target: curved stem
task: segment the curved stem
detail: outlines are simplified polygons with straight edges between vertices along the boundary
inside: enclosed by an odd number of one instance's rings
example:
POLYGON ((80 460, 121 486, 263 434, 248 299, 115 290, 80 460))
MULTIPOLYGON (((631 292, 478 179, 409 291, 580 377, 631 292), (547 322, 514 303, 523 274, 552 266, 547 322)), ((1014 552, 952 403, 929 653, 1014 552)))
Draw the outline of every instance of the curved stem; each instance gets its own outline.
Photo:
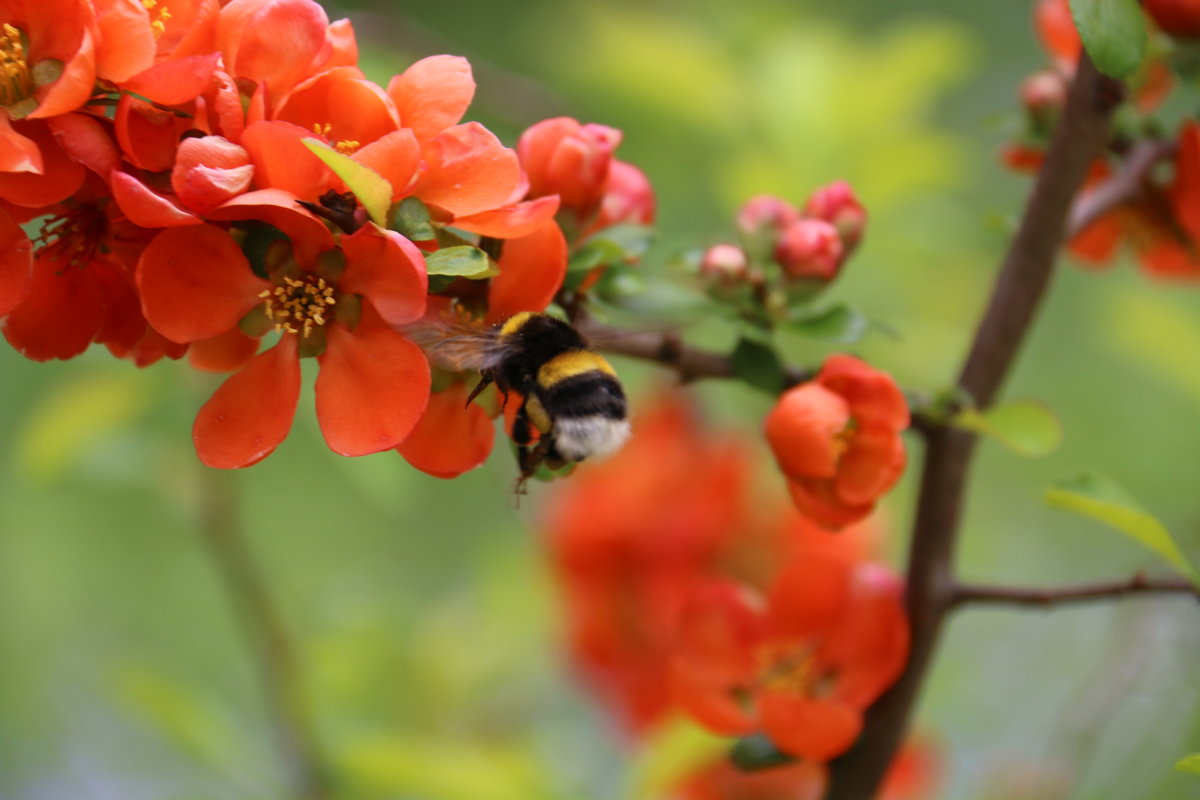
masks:
POLYGON ((273 602, 263 576, 246 543, 237 512, 235 473, 201 467, 198 479, 200 500, 199 526, 214 563, 224 582, 240 624, 257 661, 279 752, 289 784, 293 787, 295 797, 301 800, 325 800, 329 795, 315 733, 312 729, 298 664, 279 611, 273 602))
POLYGON ((1200 601, 1200 588, 1185 579, 1152 579, 1140 573, 1130 579, 1045 589, 967 584, 960 584, 954 587, 950 603, 952 609, 957 609, 969 605, 1000 605, 1033 606, 1048 609, 1061 604, 1114 599, 1130 595, 1191 595, 1195 600, 1200 601))

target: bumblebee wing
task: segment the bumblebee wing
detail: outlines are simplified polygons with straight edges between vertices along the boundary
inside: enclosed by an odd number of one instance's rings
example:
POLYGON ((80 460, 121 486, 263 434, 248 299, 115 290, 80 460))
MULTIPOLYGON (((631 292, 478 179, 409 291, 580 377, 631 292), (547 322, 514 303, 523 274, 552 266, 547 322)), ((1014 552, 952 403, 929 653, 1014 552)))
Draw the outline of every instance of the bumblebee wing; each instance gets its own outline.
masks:
POLYGON ((436 324, 417 324, 406 329, 406 335, 423 349, 432 364, 439 368, 456 372, 488 369, 498 364, 503 358, 507 349, 494 334, 463 326, 436 324))

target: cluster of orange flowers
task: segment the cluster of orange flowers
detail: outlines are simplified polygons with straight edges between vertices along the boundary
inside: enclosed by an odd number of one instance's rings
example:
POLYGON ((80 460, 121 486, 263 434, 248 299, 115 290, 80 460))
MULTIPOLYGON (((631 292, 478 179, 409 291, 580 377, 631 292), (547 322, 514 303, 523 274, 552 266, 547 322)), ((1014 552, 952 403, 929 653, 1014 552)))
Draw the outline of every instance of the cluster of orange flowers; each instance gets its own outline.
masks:
MULTIPOLYGON (((1185 118, 1174 137, 1163 139, 1159 123, 1150 116, 1169 97, 1175 80, 1165 57, 1154 51, 1131 81, 1131 113, 1115 128, 1107 151, 1093 163, 1083 193, 1085 197, 1115 174, 1140 143, 1157 144, 1170 168, 1148 171, 1139 179, 1138 190, 1076 232, 1069 244, 1069 251, 1087 267, 1106 267, 1123 246, 1131 248, 1143 272, 1160 280, 1193 281, 1200 277, 1200 123, 1185 118)), ((1007 166, 1022 173, 1040 170, 1046 143, 1065 102, 1067 86, 1083 49, 1067 0, 1039 0, 1035 6, 1034 27, 1052 65, 1027 79, 1020 92, 1028 123, 1023 139, 1006 147, 1002 156, 1007 166)), ((1147 0, 1142 6, 1150 23, 1165 36, 1187 41, 1200 37, 1200 5, 1190 0, 1147 0)))
POLYGON ((215 467, 244 467, 268 455, 288 434, 300 392, 300 358, 317 358, 316 413, 329 447, 347 456, 397 449, 418 467, 447 477, 479 464, 491 446, 490 426, 465 409, 456 381, 433 374, 424 354, 403 332, 433 304, 455 302, 488 321, 547 306, 563 282, 570 248, 598 229, 623 222, 650 223, 654 197, 642 172, 613 158, 619 132, 562 118, 535 124, 512 150, 479 123, 460 121, 476 90, 468 62, 452 55, 425 58, 379 87, 358 69, 355 35, 347 19, 331 23, 314 0, 0 0, 0 323, 8 343, 32 360, 71 359, 96 342, 140 365, 185 355, 197 369, 233 373, 198 413, 193 435, 200 460, 215 467), (452 247, 472 250, 483 265, 468 275, 434 263, 452 247), (278 342, 263 350, 263 335, 278 330, 278 342), (436 426, 443 431, 436 444, 427 433, 436 426))
MULTIPOLYGON (((902 582, 877 560, 877 527, 864 521, 835 533, 754 488, 750 453, 741 437, 705 432, 687 398, 678 392, 660 395, 634 418, 636 434, 622 451, 605 462, 584 466, 555 494, 545 526, 567 616, 570 653, 585 679, 634 736, 642 737, 679 712, 718 734, 737 736, 760 732, 798 763, 749 774, 720 761, 702 767, 679 787, 679 796, 688 800, 728 800, 774 796, 817 798, 824 792, 826 763, 846 751, 860 733, 863 711, 899 676, 908 653, 908 624, 901 604, 902 582)), ((918 797, 930 787, 929 752, 910 752, 898 763, 887 798, 918 797)), ((831 376, 825 385, 846 390, 831 376)))

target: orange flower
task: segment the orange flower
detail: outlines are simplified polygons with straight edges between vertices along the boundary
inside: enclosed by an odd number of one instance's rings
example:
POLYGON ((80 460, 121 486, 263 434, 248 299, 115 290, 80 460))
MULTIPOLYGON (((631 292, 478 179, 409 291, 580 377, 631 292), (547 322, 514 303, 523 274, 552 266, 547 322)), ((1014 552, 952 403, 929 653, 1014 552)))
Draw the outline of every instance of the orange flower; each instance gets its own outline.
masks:
POLYGON ((765 435, 778 463, 787 478, 792 497, 800 511, 824 526, 837 528, 868 516, 878 498, 893 486, 902 473, 907 458, 899 433, 909 425, 909 414, 903 394, 889 376, 852 357, 837 354, 828 359, 815 379, 785 392, 765 420, 765 435))
POLYGON ((732 736, 761 731, 782 751, 799 758, 824 763, 847 750, 861 731, 863 711, 899 677, 908 654, 909 632, 901 601, 902 587, 898 579, 878 565, 859 563, 826 552, 799 552, 768 592, 765 608, 733 583, 713 582, 694 590, 681 617, 680 636, 673 661, 672 692, 686 713, 714 732, 732 736))
MULTIPOLYGON (((369 224, 341 238, 337 249, 314 255, 302 242, 303 224, 292 226, 292 254, 276 253, 271 259, 267 280, 256 275, 241 250, 225 230, 206 224, 166 229, 144 250, 136 277, 146 315, 157 331, 174 342, 187 343, 224 335, 241 323, 275 326, 283 335, 274 347, 254 357, 224 383, 198 413, 193 433, 198 455, 209 467, 234 468, 251 465, 271 453, 289 432, 299 395, 299 355, 318 356, 321 367, 316 383, 316 414, 329 447, 342 455, 363 455, 396 447, 413 429, 428 403, 430 379, 428 364, 419 348, 391 327, 412 322, 424 312, 427 281, 421 251, 400 235, 369 224)), ((298 210, 285 212, 307 220, 298 210)))

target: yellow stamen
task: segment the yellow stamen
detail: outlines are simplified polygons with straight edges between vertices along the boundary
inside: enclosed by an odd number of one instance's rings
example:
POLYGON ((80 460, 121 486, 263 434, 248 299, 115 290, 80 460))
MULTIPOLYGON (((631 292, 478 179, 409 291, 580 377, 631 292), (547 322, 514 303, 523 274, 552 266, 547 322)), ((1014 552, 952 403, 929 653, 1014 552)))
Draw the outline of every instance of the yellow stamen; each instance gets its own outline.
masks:
POLYGON ((313 123, 313 130, 320 136, 327 139, 331 133, 332 125, 329 123, 313 123))
POLYGON ((307 276, 302 279, 283 277, 282 283, 262 292, 258 296, 263 299, 266 316, 275 323, 276 329, 289 333, 299 333, 306 339, 316 328, 326 324, 325 310, 336 303, 335 290, 324 278, 307 276))
POLYGON ((4 23, 0 31, 0 106, 10 106, 31 97, 34 86, 20 30, 8 23, 4 23))
POLYGON ((156 13, 154 10, 159 6, 157 0, 141 0, 143 7, 150 13, 151 19, 150 25, 155 39, 159 39, 165 31, 166 23, 172 16, 169 10, 165 5, 158 9, 156 13))
POLYGON ((360 146, 360 142, 356 140, 340 140, 335 145, 335 149, 336 151, 345 155, 349 155, 356 151, 360 146))

